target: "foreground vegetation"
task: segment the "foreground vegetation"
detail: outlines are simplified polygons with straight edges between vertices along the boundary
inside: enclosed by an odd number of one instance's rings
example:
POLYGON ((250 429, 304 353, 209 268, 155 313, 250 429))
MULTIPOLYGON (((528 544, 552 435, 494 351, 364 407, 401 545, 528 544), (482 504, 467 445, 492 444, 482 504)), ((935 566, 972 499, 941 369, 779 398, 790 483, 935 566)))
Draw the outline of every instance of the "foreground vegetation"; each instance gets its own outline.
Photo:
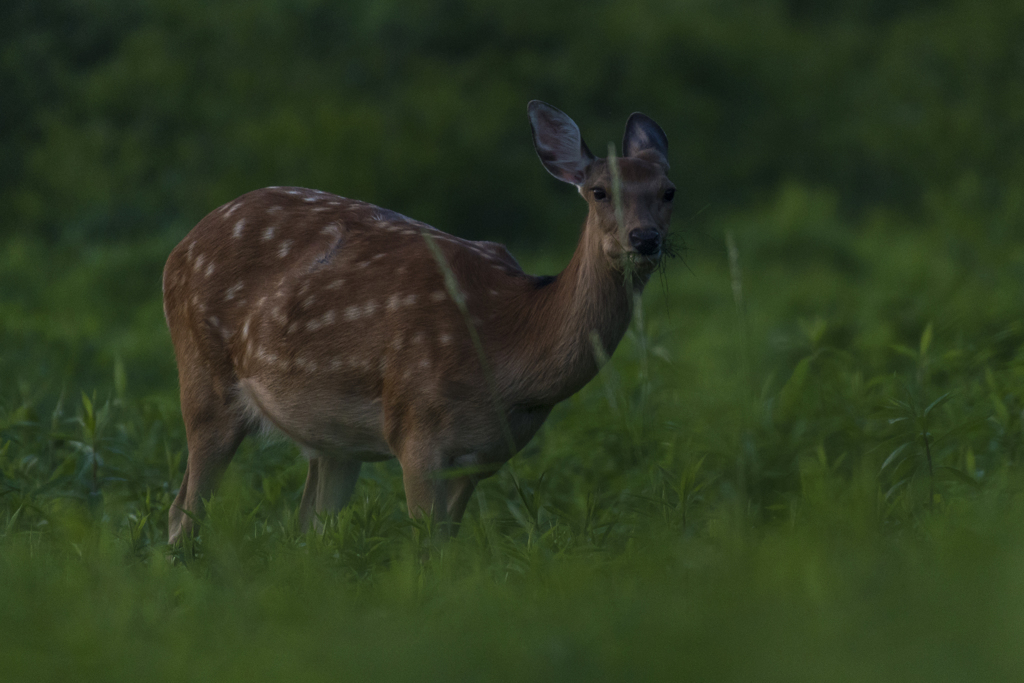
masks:
MULTIPOLYGON (((185 447, 157 282, 167 243, 65 251, 24 240, 8 242, 2 254, 0 401, 0 638, 5 680, 121 678, 220 680, 312 678, 629 680, 730 678, 748 680, 1017 680, 1024 669, 1019 633, 1024 622, 1024 329, 1019 312, 1024 256, 1019 203, 1009 196, 992 203, 969 185, 935 202, 919 223, 882 212, 852 225, 829 194, 791 185, 763 209, 704 224, 699 218, 676 223, 687 247, 646 292, 643 310, 610 364, 590 386, 558 409, 528 449, 476 493, 458 539, 435 545, 429 525, 406 519, 397 465, 368 466, 353 503, 321 535, 297 533, 296 510, 306 467, 286 442, 245 442, 192 549, 165 546, 167 510, 184 467, 185 447)), ((554 272, 558 257, 524 257, 534 271, 554 272)))

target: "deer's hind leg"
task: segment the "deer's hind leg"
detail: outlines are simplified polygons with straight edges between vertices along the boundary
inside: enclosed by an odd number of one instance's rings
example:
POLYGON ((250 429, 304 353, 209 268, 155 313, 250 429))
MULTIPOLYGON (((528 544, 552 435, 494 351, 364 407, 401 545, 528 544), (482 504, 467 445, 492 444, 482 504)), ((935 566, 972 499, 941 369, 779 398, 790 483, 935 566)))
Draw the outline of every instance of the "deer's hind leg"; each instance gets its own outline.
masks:
POLYGON ((182 484, 169 511, 169 543, 173 543, 192 533, 196 519, 202 514, 204 501, 210 497, 239 445, 249 430, 249 418, 240 404, 237 391, 226 382, 203 372, 180 372, 182 414, 186 430, 188 457, 182 484))

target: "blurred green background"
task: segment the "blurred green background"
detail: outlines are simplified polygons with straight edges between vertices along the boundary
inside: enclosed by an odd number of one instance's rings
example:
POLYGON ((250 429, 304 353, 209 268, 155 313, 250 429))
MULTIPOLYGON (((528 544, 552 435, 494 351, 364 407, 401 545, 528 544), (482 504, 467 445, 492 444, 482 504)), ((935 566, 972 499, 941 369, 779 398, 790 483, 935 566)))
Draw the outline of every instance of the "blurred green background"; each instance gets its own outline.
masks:
POLYGON ((1022 680, 1024 560, 1024 2, 1013 0, 706 0, 611 2, 434 2, 8 0, 0 4, 0 663, 4 680, 135 677, 165 680, 335 679, 341 670, 397 680, 981 680, 1022 680), (667 131, 677 196, 673 227, 682 255, 652 280, 633 326, 602 375, 558 408, 525 452, 478 489, 456 542, 433 546, 428 526, 407 521, 396 464, 367 466, 353 503, 321 536, 299 534, 294 518, 306 466, 288 443, 245 441, 190 555, 179 548, 167 563, 166 517, 185 463, 174 360, 160 305, 160 273, 168 252, 205 213, 246 191, 268 185, 302 185, 377 203, 464 237, 505 241, 530 273, 555 273, 567 262, 585 212, 578 195, 543 171, 532 148, 525 107, 535 97, 572 115, 595 153, 620 140, 627 115, 643 110, 667 131))
POLYGON ((295 0, 196 1, 8 0, 0 10, 0 202, 0 231, 57 240, 120 242, 182 230, 219 204, 255 187, 290 184, 319 188, 382 204, 468 237, 490 236, 528 246, 573 241, 579 207, 564 208, 564 191, 538 170, 525 114, 527 100, 544 98, 576 118, 595 151, 620 140, 625 119, 633 110, 644 110, 670 134, 674 180, 681 187, 678 216, 683 221, 704 209, 714 214, 763 201, 788 181, 834 192, 844 213, 859 214, 881 205, 917 215, 930 198, 971 182, 985 198, 998 197, 1024 179, 1024 156, 1015 152, 1024 137, 1024 4, 1010 0, 759 0, 596 2, 453 0, 434 3, 295 0))

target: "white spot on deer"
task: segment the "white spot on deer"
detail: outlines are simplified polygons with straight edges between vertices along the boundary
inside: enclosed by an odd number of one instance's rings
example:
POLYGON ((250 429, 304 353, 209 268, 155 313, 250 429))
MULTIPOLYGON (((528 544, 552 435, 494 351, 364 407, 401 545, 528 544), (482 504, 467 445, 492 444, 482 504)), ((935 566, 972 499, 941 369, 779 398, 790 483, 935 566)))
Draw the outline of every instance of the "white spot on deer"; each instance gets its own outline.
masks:
POLYGON ((440 345, 445 346, 449 345, 452 341, 452 336, 446 332, 440 334, 438 339, 440 345))
POLYGON ((304 199, 304 201, 312 203, 318 201, 318 197, 316 196, 306 196, 302 199, 304 199))
POLYGON ((358 319, 365 316, 369 316, 377 309, 378 305, 375 301, 371 300, 362 305, 355 305, 347 307, 345 311, 345 319, 350 321, 358 319))
POLYGON ((370 265, 370 261, 366 260, 368 261, 363 261, 357 264, 356 263, 356 268, 360 269, 365 268, 369 265, 370 265))
POLYGON ((219 328, 220 327, 220 323, 219 318, 215 316, 211 316, 208 320, 209 324, 213 327, 215 328, 219 328))
POLYGON ((241 338, 246 341, 248 338, 250 323, 251 319, 247 319, 243 325, 241 333, 241 338))
POLYGON ((446 293, 442 290, 436 290, 429 295, 429 297, 431 302, 438 303, 442 302, 446 297, 446 293))
POLYGON ((310 308, 315 301, 315 295, 310 295, 304 299, 301 305, 304 310, 310 308))
POLYGON ((339 370, 343 367, 344 363, 344 359, 340 358, 335 358, 331 361, 330 366, 331 370, 335 370, 335 371, 339 370))
POLYGON ((277 322, 282 325, 283 325, 287 322, 287 318, 284 313, 282 308, 279 306, 275 307, 271 313, 272 318, 277 322))
POLYGON ((244 282, 238 282, 227 290, 226 290, 224 298, 227 301, 234 299, 237 295, 244 287, 244 282))
POLYGON ((490 295, 490 296, 495 297, 493 296, 498 296, 499 293, 497 291, 493 289, 489 289, 488 291, 490 295))
POLYGON ((285 190, 285 193, 292 196, 301 196, 303 193, 300 191, 295 189, 291 189, 289 190, 285 190))
POLYGON ((268 213, 275 213, 275 214, 280 212, 284 209, 280 206, 273 206, 268 209, 268 213))
POLYGON ((225 213, 225 217, 230 217, 239 206, 241 204, 236 202, 237 203, 232 203, 228 204, 225 208, 227 209, 225 213))
MULTIPOLYGON (((299 296, 305 295, 309 291, 310 285, 310 281, 306 280, 301 283, 297 292, 299 296)), ((283 278, 282 281, 283 283, 283 278)))
POLYGON ((307 329, 310 331, 315 331, 334 322, 335 318, 335 313, 332 309, 321 316, 313 319, 307 324, 307 329))
POLYGON ((258 300, 257 304, 257 308, 262 308, 265 303, 268 297, 264 296, 258 300))
POLYGON ((245 226, 245 218, 241 218, 235 225, 232 231, 232 236, 237 239, 241 237, 245 226))
POLYGON ((262 237, 262 241, 268 241, 274 238, 275 230, 276 230, 275 226, 268 226, 264 231, 262 237))
POLYGON ((403 305, 408 306, 413 306, 418 298, 416 294, 413 293, 406 296, 403 302, 403 305))
POLYGON ((404 344, 403 336, 400 331, 390 342, 389 346, 397 350, 401 350, 404 344))
POLYGON ((424 333, 421 331, 417 331, 414 335, 411 341, 414 344, 419 345, 423 343, 424 339, 424 333))
POLYGON ((215 268, 215 264, 211 261, 207 267, 205 271, 205 277, 209 278, 212 274, 213 273, 215 268))
POLYGON ((422 369, 429 369, 431 365, 430 361, 428 358, 424 358, 419 361, 419 367, 422 369))
POLYGON ((388 299, 386 306, 386 310, 390 312, 394 312, 400 307, 402 298, 401 294, 392 294, 388 299))
POLYGON ((321 230, 321 234, 327 235, 340 236, 340 230, 339 226, 335 223, 330 223, 321 230))
POLYGON ((205 255, 199 254, 196 258, 193 267, 193 271, 197 273, 201 270, 203 265, 205 261, 205 255))
POLYGON ((325 290, 334 290, 339 289, 344 286, 346 280, 342 279, 336 279, 324 287, 325 290))
POLYGON ((292 244, 292 240, 284 240, 281 244, 278 251, 278 258, 285 258, 288 254, 290 250, 292 244))
POLYGON ((386 257, 386 253, 379 253, 374 256, 373 256, 371 260, 375 261, 379 259, 386 257))
POLYGON ((294 334, 298 330, 299 326, 299 322, 293 321, 288 327, 285 334, 294 334))
POLYGON ((190 263, 193 258, 193 253, 195 246, 195 240, 191 240, 189 244, 187 250, 187 259, 190 263))
POLYGON ((404 275, 407 271, 407 267, 404 265, 400 265, 396 270, 396 274, 399 275, 404 275))

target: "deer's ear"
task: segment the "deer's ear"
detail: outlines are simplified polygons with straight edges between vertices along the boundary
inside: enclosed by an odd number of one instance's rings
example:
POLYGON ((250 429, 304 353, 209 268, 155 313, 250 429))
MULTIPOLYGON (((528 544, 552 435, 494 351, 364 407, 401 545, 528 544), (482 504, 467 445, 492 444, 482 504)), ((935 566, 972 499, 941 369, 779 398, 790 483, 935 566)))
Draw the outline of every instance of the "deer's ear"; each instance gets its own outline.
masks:
POLYGON ((582 139, 579 129, 572 119, 556 108, 539 100, 532 100, 528 106, 528 114, 532 129, 535 148, 544 167, 555 177, 578 187, 583 183, 588 168, 595 159, 582 139))
POLYGON ((623 143, 623 152, 625 156, 642 158, 668 168, 667 153, 668 142, 666 134, 658 124, 646 115, 636 112, 629 117, 626 126, 623 143))

